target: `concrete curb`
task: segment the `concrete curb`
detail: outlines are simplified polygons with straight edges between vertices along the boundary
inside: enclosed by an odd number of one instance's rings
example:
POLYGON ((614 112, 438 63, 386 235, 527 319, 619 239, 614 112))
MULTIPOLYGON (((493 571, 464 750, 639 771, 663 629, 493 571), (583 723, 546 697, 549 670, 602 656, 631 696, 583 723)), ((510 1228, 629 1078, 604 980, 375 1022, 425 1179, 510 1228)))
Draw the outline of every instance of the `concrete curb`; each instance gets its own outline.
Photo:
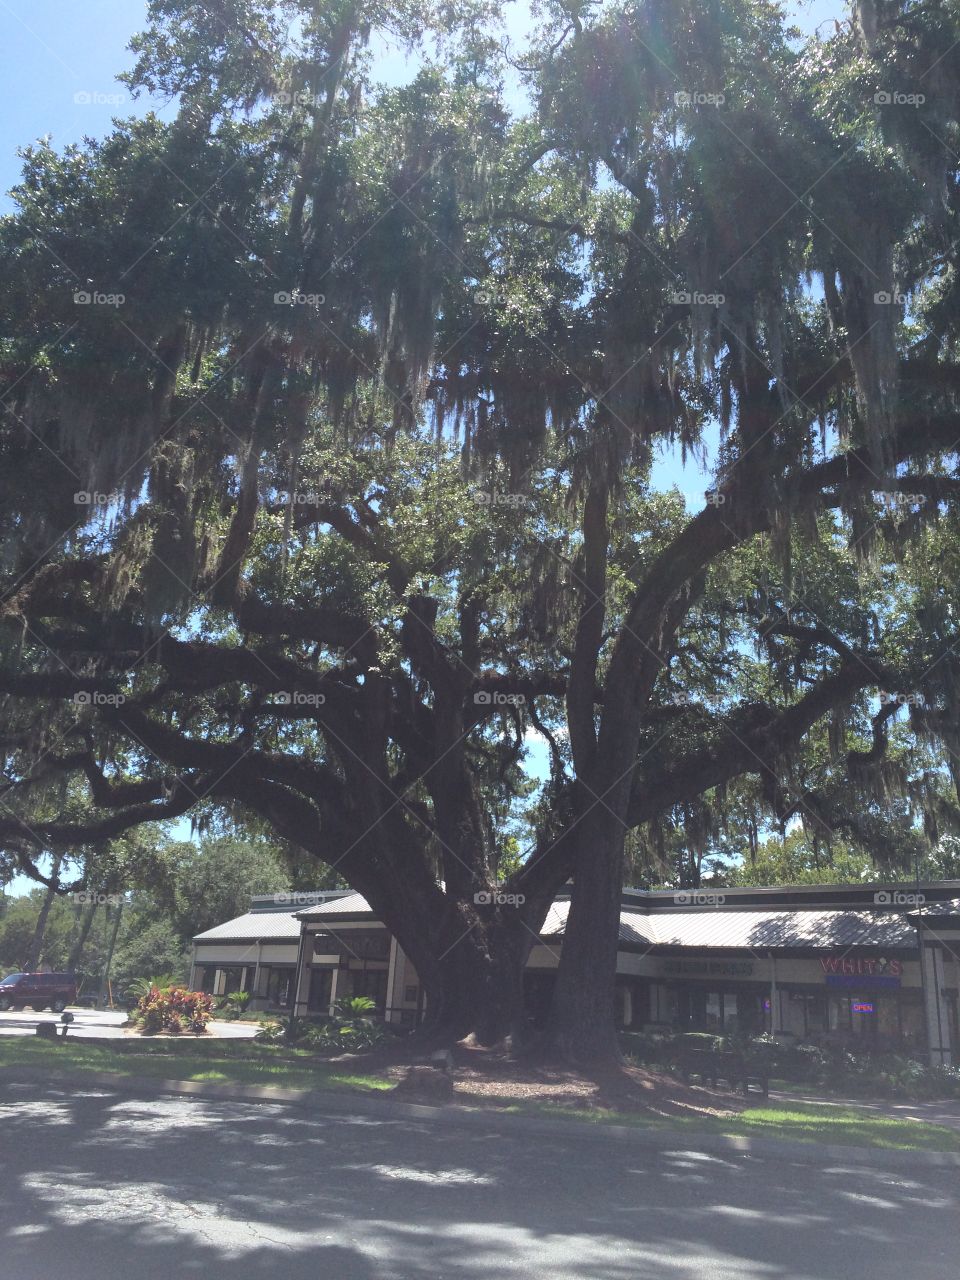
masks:
POLYGON ((960 1169, 960 1153, 892 1150, 831 1144, 689 1132, 530 1116, 494 1114, 485 1109, 454 1105, 439 1107, 394 1101, 382 1094, 347 1093, 343 1090, 293 1089, 279 1087, 132 1077, 109 1072, 84 1072, 80 1075, 9 1067, 0 1069, 0 1083, 44 1083, 76 1086, 97 1085, 147 1097, 173 1095, 229 1101, 291 1105, 340 1118, 354 1113, 386 1120, 415 1120, 509 1136, 526 1135, 556 1140, 611 1141, 657 1151, 693 1151, 730 1156, 772 1158, 821 1167, 834 1163, 849 1167, 896 1170, 915 1168, 960 1169))

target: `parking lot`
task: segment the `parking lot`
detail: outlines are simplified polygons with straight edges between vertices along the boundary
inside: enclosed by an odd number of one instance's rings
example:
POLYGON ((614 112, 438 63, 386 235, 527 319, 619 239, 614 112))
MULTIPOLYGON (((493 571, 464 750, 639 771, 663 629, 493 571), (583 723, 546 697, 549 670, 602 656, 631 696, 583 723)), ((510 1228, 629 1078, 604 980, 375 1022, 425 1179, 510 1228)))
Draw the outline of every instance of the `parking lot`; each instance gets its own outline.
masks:
MULTIPOLYGON (((67 1034, 98 1039, 122 1039, 130 1034, 124 1027, 127 1017, 126 1012, 121 1010, 94 1010, 76 1007, 69 1007, 74 1019, 67 1034)), ((60 1025, 62 1015, 46 1010, 40 1013, 32 1009, 0 1012, 0 1035, 33 1036, 39 1023, 44 1022, 60 1025)), ((209 1025, 209 1032, 214 1038, 253 1038, 258 1028, 256 1024, 243 1022, 225 1022, 213 1020, 209 1025)))

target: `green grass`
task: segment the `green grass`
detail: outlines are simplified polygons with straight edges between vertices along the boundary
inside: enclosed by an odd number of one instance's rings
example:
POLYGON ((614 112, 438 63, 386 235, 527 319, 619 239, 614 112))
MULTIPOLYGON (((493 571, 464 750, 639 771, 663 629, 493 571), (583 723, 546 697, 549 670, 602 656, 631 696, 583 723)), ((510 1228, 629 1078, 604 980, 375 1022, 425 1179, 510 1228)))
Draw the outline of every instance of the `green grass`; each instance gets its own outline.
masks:
POLYGON ((0 1037, 0 1067, 48 1067, 70 1075, 107 1071, 129 1077, 265 1085, 292 1088, 345 1088, 375 1091, 391 1088, 390 1082, 374 1075, 359 1073, 341 1065, 324 1062, 304 1051, 240 1042, 123 1042, 98 1045, 64 1042, 55 1043, 24 1038, 0 1037))
MULTIPOLYGON (((308 1051, 241 1041, 121 1041, 99 1045, 5 1037, 0 1038, 0 1067, 54 1068, 81 1081, 86 1073, 107 1071, 134 1078, 265 1085, 281 1087, 382 1091, 392 1086, 385 1078, 314 1058, 308 1051)), ((607 1109, 570 1108, 549 1103, 521 1102, 506 1098, 489 1100, 496 1112, 652 1128, 679 1133, 778 1138, 808 1143, 828 1143, 879 1149, 960 1152, 960 1132, 944 1126, 896 1118, 841 1105, 822 1105, 794 1102, 765 1102, 728 1118, 702 1117, 651 1118, 645 1114, 607 1109)))
POLYGON ((852 1107, 785 1102, 746 1108, 741 1114, 729 1118, 695 1117, 650 1118, 644 1115, 607 1109, 573 1109, 545 1103, 518 1103, 502 1108, 507 1112, 571 1118, 602 1124, 614 1124, 730 1136, 765 1137, 809 1143, 824 1143, 893 1150, 927 1150, 960 1153, 960 1132, 946 1126, 881 1115, 852 1107))

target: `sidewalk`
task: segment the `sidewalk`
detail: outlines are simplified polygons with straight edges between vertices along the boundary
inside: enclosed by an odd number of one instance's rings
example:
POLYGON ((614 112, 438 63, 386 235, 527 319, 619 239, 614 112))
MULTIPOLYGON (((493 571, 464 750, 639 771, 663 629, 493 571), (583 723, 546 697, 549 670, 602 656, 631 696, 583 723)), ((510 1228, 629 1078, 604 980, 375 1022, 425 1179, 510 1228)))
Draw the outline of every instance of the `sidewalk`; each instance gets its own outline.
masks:
MULTIPOLYGON (((131 1031, 125 1027, 127 1016, 125 1011, 95 1010, 72 1007, 69 1011, 75 1016, 67 1033, 70 1040, 114 1040, 131 1038, 131 1031)), ((43 1022, 61 1026, 61 1015, 46 1011, 41 1013, 31 1010, 16 1011, 12 1010, 0 1014, 0 1036, 35 1036, 37 1025, 43 1022)), ((213 1018, 208 1025, 209 1038, 228 1039, 253 1038, 259 1028, 259 1023, 239 1021, 222 1021, 213 1018)), ((183 1036, 152 1036, 148 1039, 174 1039, 183 1040, 183 1036)))
POLYGON ((784 1102, 799 1102, 825 1106, 829 1105, 860 1110, 902 1120, 914 1120, 921 1123, 938 1124, 960 1131, 960 1101, 945 1100, 921 1102, 912 1102, 893 1100, 881 1100, 845 1099, 829 1096, 788 1092, 770 1089, 769 1099, 784 1102))

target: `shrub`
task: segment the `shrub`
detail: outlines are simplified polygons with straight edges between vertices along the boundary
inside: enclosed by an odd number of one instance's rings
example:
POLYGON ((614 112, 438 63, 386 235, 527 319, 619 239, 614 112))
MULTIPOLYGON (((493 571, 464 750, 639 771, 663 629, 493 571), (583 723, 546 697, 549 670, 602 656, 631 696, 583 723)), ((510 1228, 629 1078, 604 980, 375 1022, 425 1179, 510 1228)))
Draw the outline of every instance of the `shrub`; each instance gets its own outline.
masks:
POLYGON ((251 997, 251 993, 247 991, 238 991, 227 995, 225 1003, 228 1017, 235 1020, 241 1018, 246 1009, 251 997))
POLYGON ((144 1034, 179 1033, 186 1029, 196 1034, 204 1032, 212 1014, 212 1000, 208 994, 174 986, 165 989, 152 985, 145 995, 139 1001, 133 1016, 144 1034))
POLYGON ((287 1027, 279 1021, 271 1021, 263 1024, 259 1029, 254 1037, 257 1042, 272 1045, 280 1044, 286 1040, 287 1027))
MULTIPOLYGON (((375 1003, 367 997, 360 996, 337 1001, 335 1015, 313 1020, 298 1017, 293 1020, 292 1043, 325 1054, 337 1054, 347 1052, 360 1052, 374 1048, 390 1037, 390 1032, 383 1022, 365 1015, 376 1008, 375 1003)), ((262 1038, 266 1042, 273 1042, 286 1037, 282 1031, 274 1039, 262 1038)))

